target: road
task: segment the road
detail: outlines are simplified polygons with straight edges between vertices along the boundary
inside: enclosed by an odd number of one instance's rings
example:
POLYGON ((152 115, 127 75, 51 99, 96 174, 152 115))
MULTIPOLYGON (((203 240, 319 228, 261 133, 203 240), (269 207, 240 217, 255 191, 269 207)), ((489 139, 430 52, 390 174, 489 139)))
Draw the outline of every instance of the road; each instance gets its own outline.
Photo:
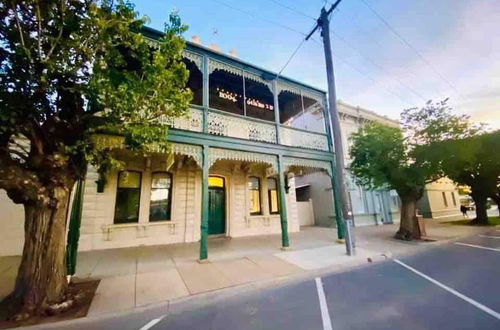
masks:
POLYGON ((112 317, 83 324, 64 326, 58 329, 118 329, 122 330, 203 329, 391 329, 500 329, 500 230, 493 230, 487 234, 465 238, 453 243, 439 246, 415 255, 395 259, 344 272, 251 293, 240 294, 224 299, 215 299, 202 304, 169 306, 158 307, 118 317, 112 317))

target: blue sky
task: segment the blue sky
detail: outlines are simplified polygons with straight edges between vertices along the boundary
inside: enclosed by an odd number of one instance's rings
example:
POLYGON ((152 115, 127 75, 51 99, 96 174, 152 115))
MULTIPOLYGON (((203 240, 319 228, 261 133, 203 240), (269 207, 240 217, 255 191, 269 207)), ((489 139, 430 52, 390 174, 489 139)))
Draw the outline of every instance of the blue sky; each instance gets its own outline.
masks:
MULTIPOLYGON (((447 97, 457 113, 467 113, 476 121, 485 122, 496 128, 500 128, 500 0, 494 0, 344 0, 333 15, 331 28, 338 98, 348 103, 360 106, 397 119, 404 108, 422 105, 427 99, 437 100, 447 97), (423 56, 423 60, 405 44, 362 2, 366 1, 379 14, 423 56)), ((141 14, 150 17, 150 27, 161 29, 171 10, 177 10, 185 24, 190 25, 185 37, 189 40, 192 35, 198 35, 205 46, 215 42, 225 53, 234 48, 241 59, 267 69, 278 72, 303 38, 302 34, 308 33, 325 0, 258 0, 248 1, 214 0, 135 0, 136 10, 141 14), (294 9, 302 14, 283 7, 279 3, 294 9)), ((320 36, 316 33, 313 40, 305 43, 284 71, 284 75, 326 90, 325 66, 320 36)))

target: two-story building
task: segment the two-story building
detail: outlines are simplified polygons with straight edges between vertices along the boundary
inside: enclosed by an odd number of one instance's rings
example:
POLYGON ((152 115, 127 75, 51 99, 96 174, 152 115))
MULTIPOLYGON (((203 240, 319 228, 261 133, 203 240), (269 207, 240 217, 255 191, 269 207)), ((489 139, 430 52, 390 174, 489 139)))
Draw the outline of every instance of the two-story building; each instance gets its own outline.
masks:
MULTIPOLYGON (((111 147, 125 165, 125 170, 111 173, 102 181, 95 168, 89 167, 84 185, 79 244, 79 251, 124 247, 200 241, 200 259, 207 259, 207 240, 208 236, 233 237, 280 233, 283 248, 289 247, 288 233, 300 231, 295 190, 295 174, 322 172, 331 184, 334 179, 334 158, 329 117, 324 91, 281 76, 196 43, 188 42, 182 58, 190 73, 188 84, 194 95, 188 116, 168 122, 171 127, 168 137, 173 157, 155 153, 139 157, 125 150, 119 137, 101 135, 96 137, 99 145, 111 147)), ((0 255, 20 254, 23 246, 23 208, 11 203, 2 191, 1 202, 7 215, 0 217, 0 227, 8 229, 0 231, 0 255)), ((145 32, 153 47, 160 33, 148 28, 145 32)))

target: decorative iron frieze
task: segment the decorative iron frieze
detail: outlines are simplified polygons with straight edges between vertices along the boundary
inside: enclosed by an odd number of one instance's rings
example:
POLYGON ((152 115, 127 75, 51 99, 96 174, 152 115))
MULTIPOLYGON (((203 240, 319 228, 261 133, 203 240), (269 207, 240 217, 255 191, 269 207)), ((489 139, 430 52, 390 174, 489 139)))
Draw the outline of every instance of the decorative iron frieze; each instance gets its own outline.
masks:
POLYGON ((161 118, 160 121, 163 124, 170 126, 171 128, 180 129, 198 132, 203 132, 203 111, 195 108, 190 108, 188 116, 186 116, 175 118, 161 118))
POLYGON ((283 157, 283 166, 286 172, 290 171, 294 168, 298 168, 302 169, 305 173, 309 173, 319 171, 326 171, 330 177, 332 176, 331 163, 327 161, 315 160, 302 158, 290 157, 283 157))
POLYGON ((270 124, 237 117, 216 112, 208 112, 208 133, 216 135, 227 136, 263 142, 276 143, 276 127, 274 124, 270 124))
POLYGON ((258 153, 242 151, 228 149, 214 148, 209 148, 209 157, 208 166, 210 167, 214 165, 217 161, 222 159, 240 161, 260 163, 268 164, 277 172, 277 157, 273 155, 258 153))
POLYGON ((307 132, 286 127, 281 127, 280 132, 280 140, 281 144, 296 147, 326 151, 329 151, 328 144, 328 140, 326 135, 312 132, 307 132))

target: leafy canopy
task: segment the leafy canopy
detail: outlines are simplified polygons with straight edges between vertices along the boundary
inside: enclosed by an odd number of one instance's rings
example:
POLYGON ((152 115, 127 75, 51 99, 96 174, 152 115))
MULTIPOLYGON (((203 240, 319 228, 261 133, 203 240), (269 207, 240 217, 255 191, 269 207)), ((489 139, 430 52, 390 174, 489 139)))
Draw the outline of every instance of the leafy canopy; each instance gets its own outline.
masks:
POLYGON ((434 181, 443 176, 438 162, 432 161, 424 156, 431 144, 436 142, 454 138, 469 137, 479 129, 470 125, 468 117, 454 115, 446 100, 435 103, 428 101, 422 109, 414 108, 406 110, 402 113, 402 129, 398 127, 391 127, 380 123, 372 122, 363 127, 351 137, 352 143, 350 154, 352 161, 349 168, 359 183, 372 188, 388 187, 397 191, 402 199, 408 196, 419 199, 422 195, 425 185, 434 181))
POLYGON ((127 149, 140 153, 156 150, 167 151, 166 137, 168 128, 162 120, 186 114, 192 94, 186 87, 188 72, 181 59, 181 53, 185 45, 182 34, 186 29, 176 14, 171 14, 169 23, 165 25, 165 33, 154 48, 140 32, 147 20, 138 16, 131 5, 125 1, 57 0, 34 1, 30 0, 16 0, 0 2, 0 186, 19 202, 36 199, 45 194, 50 200, 50 189, 46 191, 39 187, 68 186, 77 178, 83 176, 88 162, 106 169, 117 164, 110 149, 97 145, 91 137, 99 131, 122 135, 127 149), (23 181, 15 181, 20 176, 23 181))
POLYGON ((438 163, 444 175, 449 177, 458 184, 466 185, 472 188, 472 195, 482 195, 483 197, 494 196, 498 191, 500 184, 500 158, 497 151, 500 150, 500 131, 495 131, 461 139, 454 139, 432 144, 429 147, 427 151, 423 156, 430 162, 438 163))

